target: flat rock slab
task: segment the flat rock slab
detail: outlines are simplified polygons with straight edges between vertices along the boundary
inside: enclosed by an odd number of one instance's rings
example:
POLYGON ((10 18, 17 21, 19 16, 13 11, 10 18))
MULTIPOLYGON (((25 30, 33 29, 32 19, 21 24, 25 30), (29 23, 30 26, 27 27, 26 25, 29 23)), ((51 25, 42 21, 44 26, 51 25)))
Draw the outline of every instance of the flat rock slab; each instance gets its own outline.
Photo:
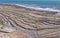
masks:
POLYGON ((4 33, 0 32, 0 38, 29 38, 27 35, 20 32, 16 32, 4 33))

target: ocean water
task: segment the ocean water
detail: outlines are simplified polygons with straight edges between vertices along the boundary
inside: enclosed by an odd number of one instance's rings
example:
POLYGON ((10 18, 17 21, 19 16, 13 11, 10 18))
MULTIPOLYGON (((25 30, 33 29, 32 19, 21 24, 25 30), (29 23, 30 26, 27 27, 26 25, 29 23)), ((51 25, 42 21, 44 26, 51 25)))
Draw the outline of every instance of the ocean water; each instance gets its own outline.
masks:
POLYGON ((6 3, 15 4, 19 6, 21 6, 32 9, 41 10, 45 10, 52 11, 56 11, 60 12, 60 1, 46 1, 34 0, 0 0, 0 5, 2 3, 6 3))

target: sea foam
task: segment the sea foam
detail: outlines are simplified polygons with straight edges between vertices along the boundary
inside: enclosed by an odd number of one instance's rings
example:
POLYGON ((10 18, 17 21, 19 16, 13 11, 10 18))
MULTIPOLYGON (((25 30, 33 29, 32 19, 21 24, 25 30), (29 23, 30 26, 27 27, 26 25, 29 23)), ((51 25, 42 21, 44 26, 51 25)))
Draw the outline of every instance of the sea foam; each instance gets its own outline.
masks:
POLYGON ((15 4, 15 5, 27 8, 37 10, 48 11, 59 12, 60 12, 60 10, 54 8, 50 8, 46 7, 46 8, 37 7, 25 5, 17 4, 15 4))
POLYGON ((53 8, 45 7, 47 8, 37 7, 33 5, 21 4, 13 4, 9 3, 11 4, 7 3, 2 3, 5 5, 6 4, 10 5, 14 5, 22 7, 31 9, 36 10, 47 11, 58 12, 59 14, 60 10, 59 9, 53 8))

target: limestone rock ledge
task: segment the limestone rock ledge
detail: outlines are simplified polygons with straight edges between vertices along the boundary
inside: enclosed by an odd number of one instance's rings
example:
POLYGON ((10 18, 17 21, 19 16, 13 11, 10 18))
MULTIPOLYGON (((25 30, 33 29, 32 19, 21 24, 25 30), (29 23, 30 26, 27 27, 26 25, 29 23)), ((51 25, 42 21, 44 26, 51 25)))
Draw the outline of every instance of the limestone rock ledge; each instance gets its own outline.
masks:
POLYGON ((0 32, 0 38, 30 38, 28 36, 20 32, 16 32, 4 33, 0 32))

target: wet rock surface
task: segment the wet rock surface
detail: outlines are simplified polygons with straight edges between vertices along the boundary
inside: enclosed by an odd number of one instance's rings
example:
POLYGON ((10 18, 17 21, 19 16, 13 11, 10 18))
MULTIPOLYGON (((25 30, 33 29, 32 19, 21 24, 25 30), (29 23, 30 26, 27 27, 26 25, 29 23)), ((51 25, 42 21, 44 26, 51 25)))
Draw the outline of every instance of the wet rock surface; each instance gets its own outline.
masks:
POLYGON ((59 38, 60 38, 59 35, 60 37, 60 17, 59 19, 60 15, 59 16, 58 12, 46 11, 41 11, 33 10, 22 7, 21 7, 14 5, 10 5, 6 4, 4 5, 0 5, 0 25, 3 25, 0 27, 0 31, 2 35, 2 37, 0 34, 1 38, 59 38), (20 34, 21 33, 23 34, 20 34), (17 37, 15 37, 15 36, 16 36, 17 37))

